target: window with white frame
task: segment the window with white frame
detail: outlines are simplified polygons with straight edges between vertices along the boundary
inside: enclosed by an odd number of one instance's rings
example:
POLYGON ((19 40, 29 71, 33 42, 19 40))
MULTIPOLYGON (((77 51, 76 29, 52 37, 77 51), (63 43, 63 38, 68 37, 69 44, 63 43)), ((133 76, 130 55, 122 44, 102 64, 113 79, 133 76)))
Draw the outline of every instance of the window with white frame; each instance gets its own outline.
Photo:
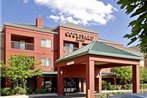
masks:
POLYGON ((42 58, 41 61, 41 65, 44 66, 50 66, 51 64, 51 59, 49 58, 42 58))
POLYGON ((42 39, 41 42, 41 47, 50 48, 51 48, 51 40, 46 39, 42 39))

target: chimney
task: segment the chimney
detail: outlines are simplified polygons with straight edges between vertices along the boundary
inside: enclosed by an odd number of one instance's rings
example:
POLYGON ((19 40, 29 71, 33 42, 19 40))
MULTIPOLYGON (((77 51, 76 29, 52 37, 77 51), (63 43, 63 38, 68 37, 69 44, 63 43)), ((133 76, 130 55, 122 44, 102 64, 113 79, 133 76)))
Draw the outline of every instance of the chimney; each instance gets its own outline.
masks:
POLYGON ((43 20, 40 16, 36 18, 36 26, 39 27, 43 27, 43 20))

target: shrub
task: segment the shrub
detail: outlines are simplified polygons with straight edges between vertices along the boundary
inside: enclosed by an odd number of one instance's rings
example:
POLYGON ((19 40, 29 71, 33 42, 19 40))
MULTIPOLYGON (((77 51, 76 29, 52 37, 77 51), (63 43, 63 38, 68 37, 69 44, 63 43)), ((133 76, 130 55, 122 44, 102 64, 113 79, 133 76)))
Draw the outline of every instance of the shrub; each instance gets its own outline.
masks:
POLYGON ((14 94, 26 94, 26 90, 23 88, 19 87, 15 87, 13 90, 14 94))
POLYGON ((33 89, 32 88, 28 88, 26 89, 27 93, 28 94, 32 94, 33 93, 33 89))
POLYGON ((116 85, 116 90, 121 90, 122 89, 122 85, 116 85))
POLYGON ((109 89, 112 90, 116 90, 116 85, 109 85, 109 89))
POLYGON ((39 94, 47 93, 47 90, 42 88, 43 89, 38 89, 37 88, 36 93, 39 94))
POLYGON ((132 84, 126 84, 124 88, 126 90, 131 90, 132 88, 132 84))
POLYGON ((141 84, 140 87, 141 85, 141 89, 147 89, 147 84, 141 84))
POLYGON ((103 90, 107 90, 108 88, 108 82, 106 81, 102 81, 102 88, 103 90))
POLYGON ((2 88, 1 93, 2 97, 3 96, 13 95, 14 94, 12 90, 10 89, 12 88, 7 87, 6 88, 2 88))
POLYGON ((112 92, 110 93, 104 93, 100 95, 102 97, 96 96, 96 98, 107 98, 111 96, 122 94, 125 94, 121 92, 112 92))

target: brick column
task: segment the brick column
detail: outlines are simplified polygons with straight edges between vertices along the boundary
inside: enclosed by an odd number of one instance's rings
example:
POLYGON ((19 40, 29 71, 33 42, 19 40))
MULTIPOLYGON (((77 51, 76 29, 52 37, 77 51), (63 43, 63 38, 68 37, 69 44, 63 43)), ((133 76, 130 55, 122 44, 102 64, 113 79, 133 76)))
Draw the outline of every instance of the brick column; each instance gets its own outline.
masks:
POLYGON ((102 91, 102 76, 100 74, 99 77, 97 79, 97 89, 98 93, 101 93, 102 91))
POLYGON ((41 89, 42 87, 42 78, 43 77, 39 76, 37 78, 37 89, 41 89))
POLYGON ((94 61, 89 61, 88 59, 86 67, 86 98, 94 98, 95 96, 95 92, 94 94, 95 88, 95 77, 94 70, 95 72, 94 67, 94 61))
POLYGON ((60 67, 59 69, 58 67, 58 71, 57 82, 57 92, 59 96, 63 96, 64 94, 64 83, 63 76, 63 72, 60 67))
POLYGON ((140 71, 140 66, 138 65, 132 65, 132 69, 133 75, 132 73, 133 77, 133 93, 140 93, 140 73, 139 69, 140 71))

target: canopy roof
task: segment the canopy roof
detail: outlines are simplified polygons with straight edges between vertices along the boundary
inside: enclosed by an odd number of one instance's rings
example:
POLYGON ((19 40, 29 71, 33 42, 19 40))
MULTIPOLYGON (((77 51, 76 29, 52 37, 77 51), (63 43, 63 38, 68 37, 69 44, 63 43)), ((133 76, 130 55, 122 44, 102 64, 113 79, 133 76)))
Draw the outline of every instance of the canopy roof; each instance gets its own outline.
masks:
POLYGON ((133 59, 140 60, 141 58, 141 57, 129 52, 116 48, 113 47, 105 44, 101 42, 95 41, 93 41, 93 42, 83 47, 78 49, 78 50, 72 52, 62 57, 57 60, 57 63, 60 62, 71 59, 77 57, 84 55, 90 54, 99 56, 103 56, 116 57, 129 59, 133 59))

